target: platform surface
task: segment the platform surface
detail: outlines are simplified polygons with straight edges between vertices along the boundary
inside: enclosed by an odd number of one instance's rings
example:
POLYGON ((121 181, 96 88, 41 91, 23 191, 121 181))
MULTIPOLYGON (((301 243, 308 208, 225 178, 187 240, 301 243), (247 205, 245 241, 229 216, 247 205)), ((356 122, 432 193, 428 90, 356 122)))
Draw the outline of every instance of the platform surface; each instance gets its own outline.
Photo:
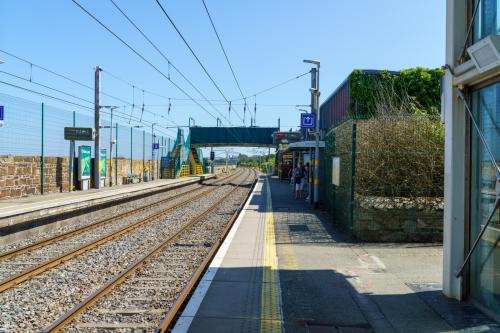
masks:
POLYGON ((210 266, 174 328, 174 333, 228 332, 452 332, 483 327, 491 328, 487 332, 495 332, 500 327, 469 305, 445 298, 441 293, 442 247, 434 244, 376 244, 356 243, 334 228, 330 217, 301 200, 294 199, 289 185, 274 179, 261 178, 243 212, 210 266))
POLYGON ((166 189, 177 185, 195 183, 203 176, 206 180, 214 176, 207 174, 200 176, 193 176, 175 179, 163 179, 147 182, 109 187, 105 187, 99 190, 95 189, 90 189, 86 191, 77 191, 62 193, 58 193, 43 195, 35 195, 27 197, 12 199, 0 200, 0 227, 14 224, 16 217, 24 215, 28 218, 50 214, 59 212, 59 210, 70 210, 84 206, 92 205, 95 201, 101 203, 116 199, 165 188, 166 189))

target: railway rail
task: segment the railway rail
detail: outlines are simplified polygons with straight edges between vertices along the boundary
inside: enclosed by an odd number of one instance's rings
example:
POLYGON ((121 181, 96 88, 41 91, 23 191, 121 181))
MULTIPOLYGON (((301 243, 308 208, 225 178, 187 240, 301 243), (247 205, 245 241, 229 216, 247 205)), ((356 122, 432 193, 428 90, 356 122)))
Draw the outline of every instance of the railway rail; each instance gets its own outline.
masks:
MULTIPOLYGON (((106 284, 115 275, 123 271, 130 262, 135 262, 144 253, 160 240, 167 239, 180 232, 179 227, 183 228, 193 220, 193 214, 199 211, 201 207, 215 207, 214 202, 221 202, 223 196, 227 200, 237 200, 229 194, 246 190, 240 187, 231 186, 239 178, 255 178, 248 170, 238 172, 210 184, 213 188, 206 190, 206 185, 183 192, 178 196, 167 198, 172 205, 167 208, 156 203, 146 205, 149 209, 142 207, 136 210, 144 214, 150 210, 157 209, 142 220, 149 220, 104 242, 102 234, 92 242, 93 247, 82 251, 73 237, 56 238, 62 235, 55 235, 49 246, 56 247, 64 241, 75 244, 71 256, 67 253, 57 256, 54 263, 47 265, 46 260, 37 266, 46 265, 41 271, 22 272, 15 277, 23 275, 22 280, 17 281, 0 292, 0 309, 2 313, 0 320, 0 330, 16 328, 21 331, 38 331, 52 322, 62 313, 70 309, 91 293, 97 286, 106 284)), ((195 270, 208 249, 207 244, 215 244, 221 233, 217 237, 197 246, 188 245, 191 255, 183 258, 172 253, 169 259, 176 260, 177 264, 169 264, 164 267, 173 272, 185 263, 191 271, 195 270)), ((164 282, 168 280, 181 289, 186 273, 180 270, 180 278, 173 275, 166 280, 144 277, 141 283, 145 284, 134 289, 137 297, 131 301, 139 302, 141 292, 148 293, 148 283, 156 280, 164 282)), ((23 254, 17 256, 9 254, 5 260, 36 258, 34 253, 47 248, 46 244, 33 246, 33 250, 22 249, 23 254)), ((82 232, 76 231, 80 236, 88 232, 93 233, 108 224, 99 222, 100 226, 89 228, 82 232)), ((221 216, 215 215, 211 217, 213 225, 220 225, 221 216)), ((170 307, 165 305, 163 313, 156 313, 156 323, 170 307)), ((211 229, 211 225, 205 225, 206 231, 211 229)), ((173 247, 184 249, 182 244, 173 247)), ((136 221, 127 223, 131 226, 136 221)), ((128 216, 135 215, 130 211, 128 216)), ((133 312, 132 304, 129 312, 133 312)))
MULTIPOLYGON (((187 190, 156 202, 107 218, 95 223, 51 237, 35 243, 0 254, 0 292, 10 288, 29 279, 81 254, 118 237, 177 209, 186 205, 200 197, 208 195, 217 188, 200 191, 207 187, 201 185, 193 190, 187 190), (125 219, 147 212, 148 216, 137 221, 133 219, 125 220, 125 219), (174 201, 188 196, 188 198, 176 203, 174 201), (162 208, 164 204, 169 204, 167 208, 162 208)), ((215 181, 210 185, 222 184, 239 176, 234 174, 215 181)))
POLYGON ((214 254, 232 225, 253 187, 241 185, 253 185, 256 178, 255 172, 250 171, 239 184, 213 202, 205 209, 192 218, 175 233, 152 246, 142 255, 72 309, 48 326, 44 332, 57 332, 61 330, 69 332, 94 331, 117 329, 121 331, 152 331, 158 326, 158 332, 164 332, 168 328, 214 254))

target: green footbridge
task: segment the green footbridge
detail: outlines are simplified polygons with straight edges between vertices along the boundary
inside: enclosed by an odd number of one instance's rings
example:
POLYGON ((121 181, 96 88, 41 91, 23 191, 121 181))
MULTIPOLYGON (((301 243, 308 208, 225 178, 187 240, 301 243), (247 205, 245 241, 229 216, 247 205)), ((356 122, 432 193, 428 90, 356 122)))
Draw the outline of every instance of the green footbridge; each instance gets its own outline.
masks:
POLYGON ((162 157, 161 162, 161 174, 162 178, 173 178, 186 177, 190 175, 199 175, 207 172, 208 167, 205 163, 202 154, 201 148, 206 147, 226 147, 230 146, 241 147, 273 147, 273 141, 272 134, 280 129, 276 127, 189 127, 189 133, 186 138, 183 129, 179 129, 173 147, 166 157, 162 157))

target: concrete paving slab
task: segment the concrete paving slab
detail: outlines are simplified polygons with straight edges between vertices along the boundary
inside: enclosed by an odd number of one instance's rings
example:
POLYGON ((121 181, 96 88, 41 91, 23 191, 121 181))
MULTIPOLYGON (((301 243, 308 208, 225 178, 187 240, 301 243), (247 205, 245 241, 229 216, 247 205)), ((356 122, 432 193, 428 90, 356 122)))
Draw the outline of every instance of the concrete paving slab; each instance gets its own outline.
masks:
POLYGON ((487 321, 456 320, 457 313, 471 313, 457 310, 461 305, 446 305, 440 292, 441 284, 442 248, 436 244, 373 244, 357 243, 333 226, 331 219, 326 213, 314 209, 302 200, 295 200, 287 184, 272 178, 269 182, 272 196, 272 218, 274 245, 278 261, 272 270, 268 261, 268 248, 265 238, 270 214, 265 212, 269 206, 265 199, 268 193, 261 180, 254 197, 224 256, 217 261, 218 268, 208 273, 207 281, 201 283, 199 289, 204 289, 197 308, 187 306, 188 310, 181 317, 173 332, 206 332, 208 326, 212 332, 281 332, 303 333, 318 332, 450 332, 460 329, 471 330, 485 324, 493 333, 494 325, 487 321), (280 307, 281 315, 269 319, 280 318, 280 324, 276 327, 276 320, 265 321, 265 301, 271 291, 265 287, 277 285, 269 273, 275 271, 279 273, 280 307))

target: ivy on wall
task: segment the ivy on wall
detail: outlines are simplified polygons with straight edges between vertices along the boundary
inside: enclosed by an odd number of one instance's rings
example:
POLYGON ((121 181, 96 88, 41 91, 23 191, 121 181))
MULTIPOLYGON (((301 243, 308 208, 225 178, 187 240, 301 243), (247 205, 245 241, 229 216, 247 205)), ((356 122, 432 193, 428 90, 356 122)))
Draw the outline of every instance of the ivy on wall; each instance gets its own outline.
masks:
POLYGON ((412 69, 406 69, 399 72, 391 72, 387 70, 381 71, 377 73, 365 72, 361 70, 354 70, 349 77, 350 101, 351 101, 350 110, 352 116, 359 117, 368 117, 374 115, 377 106, 376 101, 380 91, 392 91, 394 96, 409 96, 413 105, 412 109, 414 113, 433 115, 438 115, 440 111, 440 77, 444 74, 444 70, 440 69, 429 69, 421 67, 417 67, 412 69))

